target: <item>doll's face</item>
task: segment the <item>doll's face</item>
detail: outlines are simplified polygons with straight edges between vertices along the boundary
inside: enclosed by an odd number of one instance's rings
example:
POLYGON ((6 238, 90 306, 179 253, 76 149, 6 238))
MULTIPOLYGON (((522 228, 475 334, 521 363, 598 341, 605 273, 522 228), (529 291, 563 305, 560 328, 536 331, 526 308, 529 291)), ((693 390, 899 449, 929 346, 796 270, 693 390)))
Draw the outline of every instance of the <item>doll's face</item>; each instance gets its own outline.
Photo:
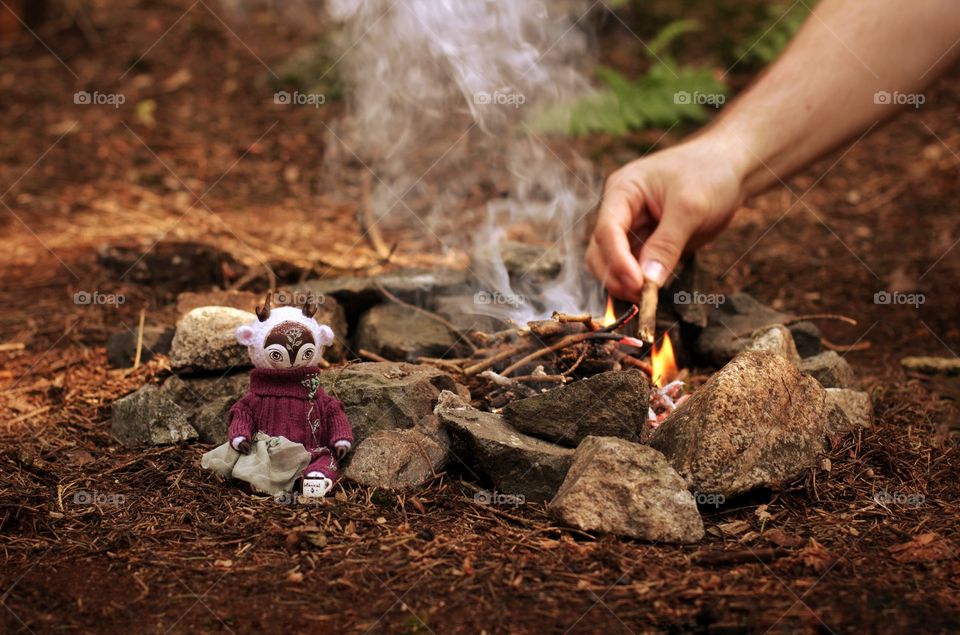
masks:
POLYGON ((297 368, 316 364, 317 352, 317 347, 312 333, 302 325, 295 322, 287 321, 274 326, 264 341, 264 349, 266 360, 272 368, 279 369, 297 368))
POLYGON ((318 324, 311 315, 305 314, 302 310, 286 306, 274 308, 266 312, 252 323, 239 326, 236 332, 237 341, 247 348, 251 361, 256 368, 287 370, 320 364, 323 347, 331 345, 335 338, 330 326, 318 324))

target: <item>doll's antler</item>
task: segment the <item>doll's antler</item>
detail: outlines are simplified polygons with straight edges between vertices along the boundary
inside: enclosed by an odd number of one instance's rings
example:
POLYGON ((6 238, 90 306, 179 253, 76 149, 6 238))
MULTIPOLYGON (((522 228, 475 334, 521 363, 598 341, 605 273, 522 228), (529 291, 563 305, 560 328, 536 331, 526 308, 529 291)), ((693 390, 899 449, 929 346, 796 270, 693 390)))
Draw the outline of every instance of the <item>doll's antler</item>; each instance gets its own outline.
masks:
POLYGON ((263 322, 269 319, 271 311, 271 300, 272 294, 269 290, 266 294, 264 304, 256 308, 256 314, 259 320, 259 321, 263 322))
POLYGON ((309 318, 313 318, 316 313, 318 309, 318 305, 312 302, 309 297, 305 299, 302 311, 303 315, 309 318))

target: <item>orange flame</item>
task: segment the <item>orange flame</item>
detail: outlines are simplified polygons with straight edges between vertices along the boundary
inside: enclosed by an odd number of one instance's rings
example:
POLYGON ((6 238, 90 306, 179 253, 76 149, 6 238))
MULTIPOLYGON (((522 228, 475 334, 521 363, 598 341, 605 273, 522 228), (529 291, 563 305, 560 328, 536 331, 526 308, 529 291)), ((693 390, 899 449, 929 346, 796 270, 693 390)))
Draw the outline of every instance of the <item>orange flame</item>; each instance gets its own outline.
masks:
POLYGON ((659 350, 655 344, 652 350, 651 357, 654 384, 658 387, 662 387, 677 377, 679 371, 677 367, 671 340, 668 334, 664 333, 663 339, 659 350))
POLYGON ((607 327, 615 323, 617 318, 614 312, 614 309, 612 297, 608 295, 608 300, 604 317, 602 321, 602 326, 607 327))

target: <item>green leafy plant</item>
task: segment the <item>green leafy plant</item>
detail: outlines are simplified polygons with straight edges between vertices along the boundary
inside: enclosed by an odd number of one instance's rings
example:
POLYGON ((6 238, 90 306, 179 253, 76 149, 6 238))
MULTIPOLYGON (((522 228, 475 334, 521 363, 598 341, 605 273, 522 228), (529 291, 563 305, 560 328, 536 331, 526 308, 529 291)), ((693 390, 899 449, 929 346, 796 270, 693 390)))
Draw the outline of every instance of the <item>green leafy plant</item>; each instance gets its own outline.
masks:
POLYGON ((573 103, 544 111, 534 118, 531 126, 539 131, 559 132, 574 136, 595 132, 622 135, 628 131, 652 126, 667 127, 684 120, 701 121, 708 119, 711 108, 722 104, 726 94, 725 86, 715 79, 710 69, 681 66, 668 52, 670 45, 683 34, 697 30, 700 26, 693 20, 680 20, 667 25, 646 47, 653 66, 641 77, 633 82, 611 68, 597 67, 596 74, 603 87, 596 92, 573 103))
POLYGON ((734 49, 737 61, 763 65, 768 64, 775 60, 795 35, 810 14, 810 6, 815 3, 796 2, 792 4, 785 3, 766 6, 765 19, 761 26, 749 37, 734 49))

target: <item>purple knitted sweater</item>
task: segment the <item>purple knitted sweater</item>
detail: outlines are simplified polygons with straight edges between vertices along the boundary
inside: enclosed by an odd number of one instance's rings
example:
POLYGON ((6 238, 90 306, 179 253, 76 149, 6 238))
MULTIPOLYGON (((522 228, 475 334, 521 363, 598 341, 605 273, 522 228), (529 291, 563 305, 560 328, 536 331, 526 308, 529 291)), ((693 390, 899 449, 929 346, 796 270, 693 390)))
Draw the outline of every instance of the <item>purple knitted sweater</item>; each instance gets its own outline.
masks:
POLYGON ((326 394, 319 384, 319 368, 313 366, 291 369, 275 369, 257 368, 252 371, 249 392, 230 409, 229 416, 229 440, 241 436, 251 440, 257 431, 272 436, 282 436, 294 442, 302 444, 307 451, 316 452, 323 448, 332 448, 337 441, 353 442, 352 431, 340 401, 326 394))

